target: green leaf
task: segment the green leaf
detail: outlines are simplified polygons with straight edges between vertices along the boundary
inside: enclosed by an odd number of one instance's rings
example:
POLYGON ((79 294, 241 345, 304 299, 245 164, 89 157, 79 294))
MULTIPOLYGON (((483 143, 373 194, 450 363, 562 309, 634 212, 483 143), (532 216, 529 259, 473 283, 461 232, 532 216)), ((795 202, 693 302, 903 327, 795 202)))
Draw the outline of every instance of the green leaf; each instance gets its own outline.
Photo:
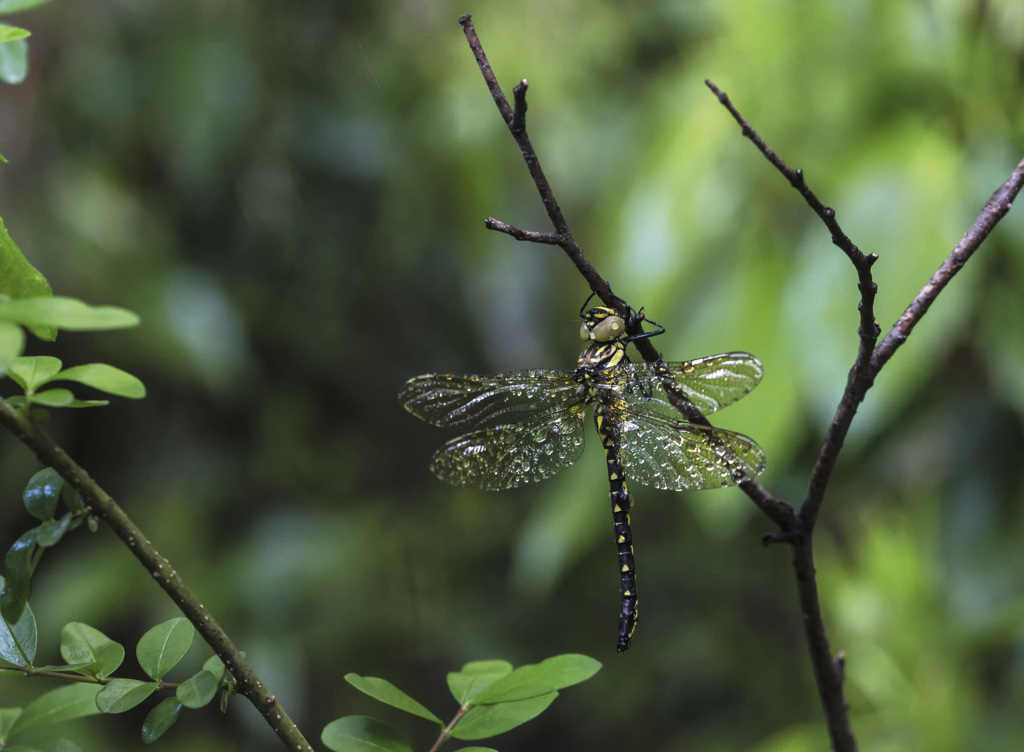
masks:
POLYGON ((156 682, 147 682, 138 680, 117 678, 111 681, 96 695, 96 705, 103 713, 114 714, 126 711, 138 705, 150 696, 160 685, 156 682))
POLYGON ((157 740, 172 726, 182 713, 183 706, 174 696, 166 698, 149 712, 142 726, 142 739, 144 743, 150 744, 157 740))
POLYGON ((7 321, 0 321, 0 377, 7 373, 11 366, 24 350, 25 342, 25 335, 21 326, 7 321))
POLYGON ((69 530, 76 528, 81 523, 81 519, 77 517, 72 513, 68 512, 59 519, 45 522, 37 526, 37 544, 42 548, 51 547, 57 544, 69 530))
POLYGON ((447 681, 450 691, 460 705, 464 705, 469 702, 486 687, 511 673, 513 669, 512 664, 505 661, 495 660, 491 661, 478 661, 465 664, 459 672, 450 672, 447 676, 447 681))
POLYGON ((85 506, 83 498, 79 490, 70 485, 65 483, 61 492, 61 499, 69 510, 73 512, 81 512, 85 510, 85 506))
POLYGON ((452 736, 459 739, 474 740, 498 735, 529 721, 545 710, 557 696, 557 691, 545 695, 515 702, 503 702, 498 704, 477 706, 470 709, 455 726, 452 736))
POLYGON ((96 702, 96 696, 102 687, 97 684, 76 683, 50 691, 30 703, 14 724, 12 735, 42 728, 71 719, 100 714, 96 702))
MULTIPOLYGON (((0 619, 0 658, 15 666, 24 667, 30 667, 34 659, 37 647, 38 630, 34 615, 30 607, 26 603, 17 621, 12 624, 4 619, 0 619)), ((0 576, 0 588, 4 587, 4 578, 0 576)))
POLYGON ((389 727, 376 719, 364 716, 348 716, 331 721, 324 729, 321 736, 323 744, 335 752, 412 752, 412 748, 389 727))
POLYGON ((6 24, 0 24, 0 43, 8 42, 29 37, 32 34, 26 29, 6 24))
POLYGON ((445 724, 429 710, 387 680, 375 677, 362 677, 354 673, 349 673, 343 678, 360 691, 382 702, 417 716, 436 723, 443 728, 445 724))
POLYGON ((31 402, 50 407, 69 407, 75 400, 75 396, 70 390, 64 389, 49 389, 34 394, 31 398, 31 402))
POLYGON ((27 392, 34 392, 41 386, 54 378, 62 366, 62 362, 57 358, 49 356, 24 356, 18 358, 10 367, 10 377, 27 392))
POLYGON ((522 666, 480 692, 473 700, 475 704, 485 704, 520 700, 541 695, 579 683, 590 678, 600 670, 602 664, 594 659, 581 654, 566 654, 549 658, 539 663, 522 666))
POLYGON ((76 366, 66 369, 57 374, 54 380, 69 380, 84 384, 108 393, 132 399, 140 399, 146 396, 145 386, 137 377, 116 367, 102 363, 95 363, 76 366))
POLYGON ((34 297, 0 301, 0 319, 4 319, 28 326, 46 326, 75 331, 94 331, 126 328, 136 326, 141 322, 138 315, 125 309, 111 306, 91 306, 79 300, 65 297, 34 297))
POLYGON ((110 404, 109 400, 83 400, 75 399, 64 407, 71 408, 84 408, 106 406, 110 404))
POLYGON ((20 12, 45 4, 52 0, 0 0, 0 14, 8 14, 20 12))
POLYGON ((473 746, 469 747, 463 747, 454 752, 499 752, 492 748, 481 747, 479 746, 473 746))
POLYGON ((0 44, 0 80, 13 85, 22 83, 27 76, 28 64, 28 48, 26 40, 20 39, 0 44))
POLYGON ((54 515, 64 486, 64 479, 52 468, 47 467, 34 474, 29 480, 23 493, 23 502, 25 507, 32 516, 42 521, 54 519, 54 515))
POLYGON ((39 548, 36 542, 37 527, 27 531, 11 546, 6 555, 4 565, 5 584, 0 595, 0 614, 9 623, 17 623, 31 593, 31 578, 39 558, 39 548))
POLYGON ((203 670, 198 672, 177 687, 176 694, 177 700, 186 707, 196 709, 203 707, 211 702, 216 695, 219 683, 218 677, 211 672, 203 670))
POLYGON ((4 747, 10 737, 10 730, 15 722, 22 712, 22 708, 0 708, 0 748, 4 747))
POLYGON ((80 672, 87 675, 99 677, 106 677, 118 668, 123 661, 125 653, 124 647, 109 638, 97 629, 80 622, 70 622, 61 629, 60 654, 67 663, 88 663, 91 668, 80 672))
POLYGON ((218 682, 222 680, 226 671, 223 661, 216 655, 212 655, 203 665, 202 670, 211 673, 217 678, 218 682))
POLYGON ((148 630, 138 642, 136 653, 140 665, 148 676, 155 680, 159 680, 180 661, 191 645, 195 634, 195 629, 185 617, 178 617, 160 624, 148 630))
MULTIPOLYGON (((15 299, 51 295, 51 289, 49 284, 40 272, 33 267, 24 256, 8 233, 1 218, 0 221, 0 294, 15 299)), ((10 83, 17 83, 21 81, 11 81, 8 76, 12 71, 12 65, 17 68, 17 47, 27 51, 27 46, 23 39, 0 45, 0 78, 10 83)), ((22 71, 27 70, 27 57, 22 63, 22 71)))

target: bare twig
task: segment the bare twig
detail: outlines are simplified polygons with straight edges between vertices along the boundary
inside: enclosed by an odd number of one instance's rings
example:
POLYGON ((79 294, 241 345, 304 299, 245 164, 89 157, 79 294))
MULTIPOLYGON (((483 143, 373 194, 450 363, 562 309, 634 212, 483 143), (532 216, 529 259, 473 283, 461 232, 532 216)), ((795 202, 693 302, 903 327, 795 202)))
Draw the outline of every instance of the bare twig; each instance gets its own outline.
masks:
POLYGON ((286 712, 264 685, 225 632, 191 590, 187 587, 169 561, 161 555, 113 498, 46 433, 20 413, 4 399, 0 398, 0 423, 35 453, 40 462, 54 469, 70 485, 80 492, 86 505, 102 518, 143 565, 148 573, 167 593, 225 665, 238 682, 238 691, 249 699, 289 750, 308 750, 312 749, 286 712))
POLYGON ((841 652, 832 659, 818 597, 811 540, 814 528, 834 466, 856 412, 879 371, 903 342, 937 296, 1011 207, 1013 200, 1024 184, 1024 160, 1019 164, 1009 179, 994 193, 964 237, 881 343, 877 343, 880 331, 872 313, 876 289, 870 270, 877 258, 877 254, 864 255, 842 230, 832 209, 824 205, 807 185, 802 171, 790 168, 761 138, 723 92, 710 81, 705 82, 741 126, 743 133, 801 194, 830 231, 833 243, 843 250, 857 271, 860 302, 859 349, 846 386, 818 457, 800 510, 798 526, 765 536, 765 543, 786 542, 793 546, 793 562, 802 616, 814 671, 833 746, 837 750, 855 750, 856 745, 851 729, 842 687, 845 671, 845 655, 841 652))
POLYGON ((1022 160, 1005 183, 993 193, 961 240, 918 294, 872 354, 870 375, 872 379, 903 343, 937 296, 951 279, 963 266, 997 224, 1009 211, 1015 198, 1024 184, 1024 160, 1022 160))
MULTIPOLYGON (((560 246, 580 272, 594 293, 608 306, 617 310, 624 318, 628 318, 628 309, 625 303, 612 293, 610 285, 600 276, 576 241, 554 196, 526 130, 525 122, 527 81, 523 79, 513 89, 516 106, 512 108, 499 85, 477 35, 469 14, 465 14, 458 20, 461 26, 494 101, 519 148, 555 231, 554 235, 519 230, 492 218, 486 220, 486 227, 504 232, 519 240, 533 240, 532 235, 545 237, 540 242, 560 246)), ((657 360, 658 355, 648 340, 640 340, 637 347, 644 359, 657 360)))

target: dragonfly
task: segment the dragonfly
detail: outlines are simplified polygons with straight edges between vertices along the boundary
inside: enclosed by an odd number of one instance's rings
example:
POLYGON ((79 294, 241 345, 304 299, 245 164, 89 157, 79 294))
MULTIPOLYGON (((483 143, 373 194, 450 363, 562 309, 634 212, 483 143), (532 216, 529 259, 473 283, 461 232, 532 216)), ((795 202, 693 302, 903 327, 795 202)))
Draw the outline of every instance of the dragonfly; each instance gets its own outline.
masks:
POLYGON ((492 375, 425 374, 408 380, 399 393, 399 402, 414 416, 437 427, 466 431, 443 445, 434 455, 429 469, 440 479, 453 485, 500 491, 547 478, 575 463, 583 453, 585 414, 592 404, 596 429, 605 453, 620 577, 620 605, 617 652, 628 651, 636 627, 638 606, 630 516, 632 501, 626 485, 627 478, 658 489, 685 491, 727 486, 753 479, 765 469, 766 457, 756 442, 742 434, 711 426, 704 417, 740 399, 758 384, 764 371, 759 360, 747 352, 731 352, 680 362, 630 362, 625 349, 630 342, 664 333, 665 329, 639 312, 634 318, 659 329, 626 336, 626 320, 613 308, 598 306, 581 312, 580 337, 590 343, 579 357, 574 370, 538 369, 515 371, 492 375))

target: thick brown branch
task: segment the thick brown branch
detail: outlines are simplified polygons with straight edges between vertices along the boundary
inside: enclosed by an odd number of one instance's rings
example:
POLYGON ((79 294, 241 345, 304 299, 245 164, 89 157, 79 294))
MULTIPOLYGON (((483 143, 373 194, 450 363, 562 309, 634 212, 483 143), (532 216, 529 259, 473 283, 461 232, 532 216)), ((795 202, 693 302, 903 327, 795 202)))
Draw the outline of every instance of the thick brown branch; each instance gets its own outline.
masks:
POLYGON ((806 535, 792 545, 792 562, 797 583, 797 589, 801 615, 817 687, 833 748, 837 752, 852 752, 858 748, 849 722, 848 707, 844 699, 843 684, 844 677, 843 664, 839 658, 833 659, 824 624, 817 586, 811 535, 806 535))
POLYGON ((80 492, 86 505, 102 518, 141 563, 149 574, 166 592, 238 681, 238 691, 247 697, 262 715, 289 750, 312 750, 310 746, 283 708, 270 693, 224 631, 193 592, 188 588, 170 562, 162 556, 112 497, 56 444, 50 436, 22 415, 4 399, 0 398, 0 422, 24 444, 33 451, 41 463, 56 470, 65 481, 80 492))

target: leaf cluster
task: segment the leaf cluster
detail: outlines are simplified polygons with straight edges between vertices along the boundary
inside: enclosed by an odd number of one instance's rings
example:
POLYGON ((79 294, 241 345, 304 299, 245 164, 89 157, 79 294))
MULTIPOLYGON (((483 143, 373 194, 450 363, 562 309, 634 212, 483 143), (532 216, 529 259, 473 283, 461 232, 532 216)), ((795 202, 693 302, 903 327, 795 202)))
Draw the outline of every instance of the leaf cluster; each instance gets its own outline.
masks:
MULTIPOLYGON (((385 679, 348 674, 345 679, 360 691, 386 704, 437 724, 442 731, 432 749, 436 751, 447 739, 479 740, 506 732, 532 719, 545 710, 558 695, 557 690, 590 679, 602 666, 593 658, 577 654, 565 654, 514 669, 510 663, 501 660, 479 661, 465 664, 459 672, 450 672, 447 677, 448 688, 460 706, 452 721, 447 724, 423 705, 385 679)), ((347 716, 329 723, 322 733, 323 743, 336 752, 411 752, 412 748, 387 725, 373 718, 362 716, 347 716)), ((494 752, 486 747, 466 747, 463 752, 494 752)))
POLYGON ((76 683, 50 691, 22 708, 0 708, 0 750, 55 749, 73 751, 79 748, 69 740, 49 735, 41 746, 37 736, 61 721, 102 713, 117 714, 137 706, 158 690, 174 691, 147 714, 142 726, 142 740, 148 744, 161 737, 174 723, 186 708, 196 709, 209 705, 220 690, 222 710, 234 689, 234 681, 218 656, 209 658, 201 669, 179 684, 169 684, 162 679, 184 656, 194 640, 195 628, 182 616, 159 624, 147 631, 136 645, 136 659, 149 680, 110 677, 124 661, 125 648, 88 624, 70 622, 61 629, 60 652, 65 664, 34 666, 36 638, 35 621, 30 608, 26 607, 17 623, 0 622, 0 659, 10 664, 10 668, 0 668, 0 674, 17 674, 65 679, 76 683))
MULTIPOLYGON (((66 534, 88 520, 90 529, 95 530, 96 524, 78 491, 74 489, 52 468, 46 468, 32 476, 23 494, 23 502, 26 510, 41 523, 23 533, 8 550, 4 560, 4 582, 0 587, 0 612, 5 624, 19 626, 27 630, 31 626, 23 621, 31 614, 26 608, 31 589, 31 579, 44 551, 60 542, 66 534), (69 510, 57 519, 56 515, 60 501, 69 510)), ((19 648, 22 661, 30 662, 35 649, 34 636, 30 652, 19 648)), ((18 641, 18 645, 28 647, 28 642, 18 641)), ((35 627, 32 620, 31 627, 33 635, 35 627)))
MULTIPOLYGON (((10 84, 19 84, 25 80, 28 70, 28 50, 27 39, 31 34, 27 29, 0 22, 0 80, 10 84)), ((7 15, 22 12, 49 2, 51 0, 0 0, 0 15, 7 15)))

